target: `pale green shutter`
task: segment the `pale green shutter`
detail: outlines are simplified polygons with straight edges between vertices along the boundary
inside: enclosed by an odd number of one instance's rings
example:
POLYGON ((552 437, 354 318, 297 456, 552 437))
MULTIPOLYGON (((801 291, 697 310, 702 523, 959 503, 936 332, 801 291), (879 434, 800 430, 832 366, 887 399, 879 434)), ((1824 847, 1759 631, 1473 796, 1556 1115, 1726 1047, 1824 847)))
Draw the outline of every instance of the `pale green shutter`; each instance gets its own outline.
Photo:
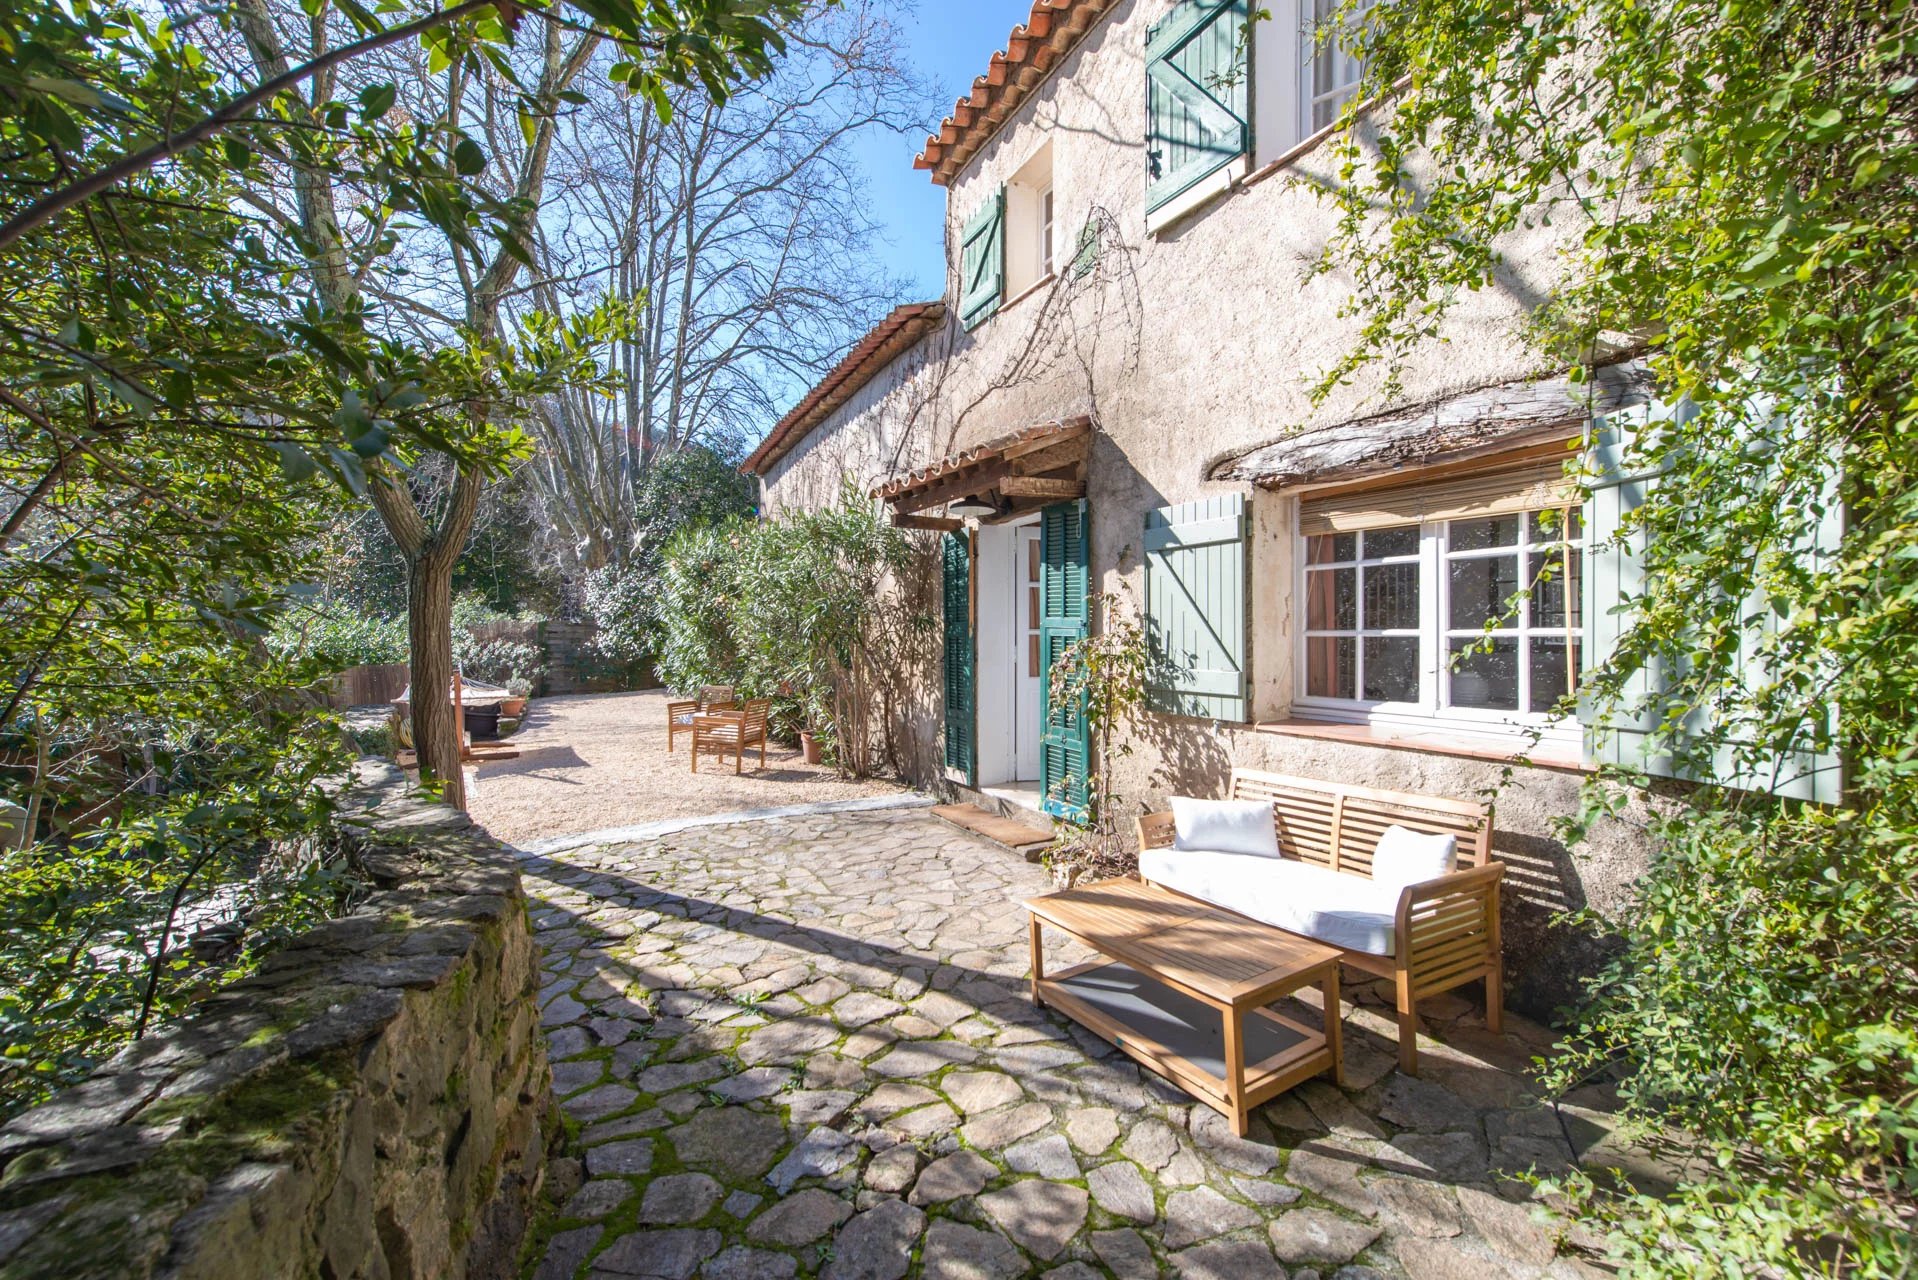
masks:
MULTIPOLYGON (((1630 468, 1628 458, 1631 436, 1627 415, 1595 421, 1589 458, 1590 491, 1582 513, 1587 548, 1584 555, 1582 616, 1585 628, 1583 666, 1590 671, 1610 655, 1631 625, 1630 602, 1644 591, 1643 559, 1646 539, 1642 530, 1620 536, 1630 513, 1643 503, 1657 476, 1630 468)), ((1587 752, 1595 763, 1626 766, 1670 777, 1673 762, 1667 757, 1650 758, 1646 754, 1650 735, 1660 720, 1650 691, 1664 683, 1657 659, 1653 659, 1631 676, 1618 706, 1601 712, 1582 694, 1578 711, 1585 730, 1587 752)), ((1642 418, 1643 410, 1634 410, 1631 416, 1642 418)))
POLYGON ((943 540, 943 590, 944 642, 945 760, 946 767, 961 774, 967 786, 976 785, 975 650, 971 605, 971 555, 966 533, 948 533, 943 540))
POLYGON ((1154 210, 1249 151, 1251 143, 1246 32, 1248 13, 1247 0, 1185 0, 1147 32, 1147 210, 1154 210))
POLYGON ((960 313, 962 324, 969 329, 981 323, 996 311, 1002 298, 1004 278, 1004 232, 1005 190, 1001 186, 987 202, 966 224, 961 236, 960 313))
MULTIPOLYGON (((1680 731, 1700 748, 1681 761, 1668 750, 1654 750, 1654 734, 1669 713, 1659 696, 1679 674, 1654 655, 1632 676, 1620 705, 1602 718, 1586 697, 1580 699, 1580 719, 1585 725, 1588 754, 1598 763, 1619 765, 1651 774, 1834 804, 1842 799, 1842 765, 1837 755, 1815 749, 1819 726, 1805 726, 1805 747, 1761 754, 1727 739, 1713 742, 1710 726, 1702 710, 1689 713, 1680 731)), ((1645 501, 1663 476, 1638 464, 1631 447, 1634 426, 1651 418, 1688 418, 1697 411, 1688 401, 1675 405, 1635 409, 1595 423, 1589 461, 1590 495, 1583 511, 1587 543, 1584 571, 1585 666, 1588 670, 1608 657, 1632 626, 1632 601, 1645 591, 1644 563, 1647 535, 1637 528, 1624 538, 1618 536, 1630 513, 1645 501)), ((1760 629, 1748 628, 1740 646, 1741 677, 1751 689, 1767 678, 1762 665, 1763 630, 1776 622, 1766 601, 1753 600, 1745 611, 1747 618, 1763 620, 1760 629)), ((1834 500, 1804 554, 1817 557, 1835 552, 1842 533, 1842 513, 1834 500)))
POLYGON ((1043 806, 1047 814, 1079 821, 1087 817, 1089 801, 1089 728, 1079 699, 1053 698, 1053 667, 1066 647, 1086 635, 1089 570, 1088 508, 1084 499, 1049 505, 1041 513, 1041 610, 1042 694, 1045 710, 1040 747, 1043 806))
POLYGON ((1148 686, 1153 710, 1230 721, 1247 720, 1248 516, 1244 494, 1233 494, 1148 512, 1145 518, 1146 625, 1154 659, 1148 686))

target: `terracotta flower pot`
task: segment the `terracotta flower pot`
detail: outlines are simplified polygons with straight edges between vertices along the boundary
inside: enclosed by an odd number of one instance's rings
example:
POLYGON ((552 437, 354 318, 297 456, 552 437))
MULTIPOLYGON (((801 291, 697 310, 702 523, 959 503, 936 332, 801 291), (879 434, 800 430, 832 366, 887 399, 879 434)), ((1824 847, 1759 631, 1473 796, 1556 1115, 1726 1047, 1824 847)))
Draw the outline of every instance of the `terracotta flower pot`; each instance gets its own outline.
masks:
POLYGON ((822 763, 822 752, 820 743, 817 737, 809 731, 802 731, 799 736, 803 762, 815 765, 822 763))
POLYGON ((524 697, 509 697, 501 700, 501 714, 506 717, 513 718, 518 718, 523 715, 528 699, 524 697))

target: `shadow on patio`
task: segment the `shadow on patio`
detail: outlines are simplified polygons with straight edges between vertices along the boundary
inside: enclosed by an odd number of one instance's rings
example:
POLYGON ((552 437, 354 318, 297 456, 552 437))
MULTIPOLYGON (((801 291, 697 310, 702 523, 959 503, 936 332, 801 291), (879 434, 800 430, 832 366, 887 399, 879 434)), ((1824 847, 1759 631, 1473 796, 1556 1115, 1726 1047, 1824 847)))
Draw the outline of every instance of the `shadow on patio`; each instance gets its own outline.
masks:
POLYGON ((537 1276, 1062 1275, 1302 1276, 1316 1269, 1421 1276, 1574 1274, 1576 1236, 1534 1214, 1512 1172, 1564 1170, 1575 1159, 1564 1111, 1536 1104, 1520 1075, 1543 1030, 1490 1037, 1464 1001, 1434 1001, 1444 1041, 1428 1043, 1423 1080, 1396 1073, 1391 1021, 1367 983, 1347 1011, 1347 1089, 1316 1079, 1263 1107, 1247 1140, 1233 1137, 1222 1117, 1027 998, 1023 898, 1048 889, 1045 874, 920 812, 806 818, 701 829, 656 842, 525 861, 547 973, 543 1001, 558 1095, 580 1129, 584 1169, 556 1169, 565 1196, 537 1276))

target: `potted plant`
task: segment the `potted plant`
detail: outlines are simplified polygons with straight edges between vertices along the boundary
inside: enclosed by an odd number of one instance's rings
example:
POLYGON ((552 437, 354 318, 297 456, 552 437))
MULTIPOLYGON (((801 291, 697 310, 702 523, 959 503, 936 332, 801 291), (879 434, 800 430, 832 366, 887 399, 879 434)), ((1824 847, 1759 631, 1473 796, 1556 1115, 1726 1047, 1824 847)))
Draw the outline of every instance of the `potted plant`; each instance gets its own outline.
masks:
POLYGON ((812 727, 810 721, 799 731, 799 740, 803 762, 810 765, 817 765, 823 763, 823 751, 820 737, 812 727))
POLYGON ((509 695, 501 701, 500 710, 502 716, 516 719, 522 717, 531 692, 531 683, 525 678, 515 675, 504 683, 509 695))

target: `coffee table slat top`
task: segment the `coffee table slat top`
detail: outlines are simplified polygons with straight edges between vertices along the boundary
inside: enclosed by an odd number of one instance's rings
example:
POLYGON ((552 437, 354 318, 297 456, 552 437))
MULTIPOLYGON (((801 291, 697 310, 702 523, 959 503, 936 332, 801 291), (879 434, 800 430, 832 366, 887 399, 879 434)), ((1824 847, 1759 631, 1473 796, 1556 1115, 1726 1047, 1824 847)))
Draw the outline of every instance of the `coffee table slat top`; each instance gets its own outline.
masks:
POLYGON ((1125 877, 1090 884, 1028 900, 1024 905, 1036 916, 1077 937, 1106 954, 1228 1005, 1240 1003, 1263 989, 1339 959, 1336 949, 1125 877))

